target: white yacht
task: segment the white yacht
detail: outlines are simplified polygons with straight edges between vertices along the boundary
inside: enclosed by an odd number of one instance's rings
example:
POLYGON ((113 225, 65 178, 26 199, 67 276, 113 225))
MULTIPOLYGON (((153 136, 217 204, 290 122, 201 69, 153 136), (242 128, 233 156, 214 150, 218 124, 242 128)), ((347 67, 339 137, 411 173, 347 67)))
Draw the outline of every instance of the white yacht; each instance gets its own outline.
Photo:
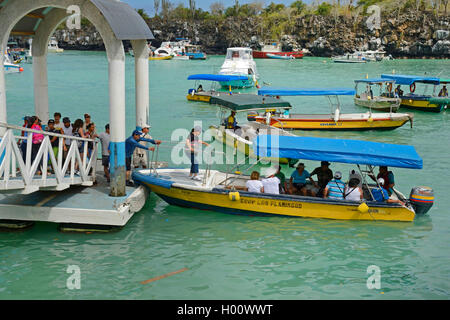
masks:
POLYGON ((222 82, 219 83, 223 86, 228 87, 230 86, 234 88, 245 88, 255 86, 257 83, 258 75, 255 61, 253 60, 252 49, 243 47, 236 47, 232 48, 228 48, 225 60, 218 74, 225 75, 233 75, 246 76, 248 80, 237 80, 222 82))
POLYGON ((65 50, 63 49, 58 47, 58 43, 55 37, 52 37, 48 44, 48 52, 51 53, 61 53, 65 50))

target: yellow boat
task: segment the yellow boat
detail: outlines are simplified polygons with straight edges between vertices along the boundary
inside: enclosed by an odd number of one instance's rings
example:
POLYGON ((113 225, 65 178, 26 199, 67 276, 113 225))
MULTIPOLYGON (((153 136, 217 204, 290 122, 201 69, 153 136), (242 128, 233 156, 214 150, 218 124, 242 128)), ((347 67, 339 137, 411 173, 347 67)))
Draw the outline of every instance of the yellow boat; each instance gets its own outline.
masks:
POLYGON ((173 56, 169 55, 167 56, 157 56, 149 57, 149 60, 169 60, 173 59, 173 56))
POLYGON ((397 112, 400 107, 401 101, 399 97, 394 95, 393 88, 396 80, 380 79, 362 79, 360 80, 355 80, 355 88, 356 94, 354 98, 354 101, 356 105, 368 108, 371 110, 397 112), (360 83, 366 86, 366 90, 358 93, 358 87, 360 83), (375 86, 375 95, 372 89, 372 86, 375 86))
POLYGON ((439 113, 448 105, 448 97, 438 97, 438 93, 436 91, 441 82, 439 78, 435 77, 430 77, 406 75, 395 75, 383 74, 380 78, 395 80, 398 87, 400 87, 400 93, 397 88, 395 90, 399 95, 401 99, 401 106, 410 109, 439 113), (426 94, 427 86, 425 86, 422 94, 416 94, 416 84, 433 85, 433 94, 426 94), (401 88, 402 84, 409 86, 409 93, 405 93, 401 88))
MULTIPOLYGON (((235 214, 337 219, 342 220, 360 220, 413 221, 417 214, 426 214, 433 204, 434 198, 432 188, 418 187, 412 189, 410 198, 406 199, 400 192, 396 191, 397 198, 405 203, 381 202, 375 201, 372 192, 375 188, 382 188, 378 185, 364 184, 364 194, 366 198, 362 201, 341 200, 284 194, 255 193, 246 191, 235 191, 243 188, 250 177, 246 175, 207 169, 199 171, 202 178, 198 181, 189 178, 189 169, 149 169, 133 171, 133 180, 146 186, 169 204, 185 207, 235 214)), ((391 145, 353 140, 346 140, 300 137, 276 137, 279 146, 275 149, 261 141, 273 141, 275 136, 259 136, 255 149, 265 155, 275 152, 282 156, 313 160, 322 160, 346 163, 365 164, 370 172, 374 173, 372 165, 387 165, 391 167, 422 168, 422 161, 412 146, 391 145)), ((361 171, 362 176, 367 171, 361 171)))
POLYGON ((329 130, 333 131, 354 130, 391 130, 400 127, 409 121, 412 127, 413 115, 405 113, 372 113, 371 110, 365 113, 355 113, 347 114, 341 113, 341 109, 338 97, 340 95, 355 95, 356 91, 352 89, 317 89, 313 88, 309 89, 285 88, 277 88, 263 87, 258 92, 259 95, 268 96, 329 96, 336 96, 336 105, 332 105, 332 112, 329 114, 292 114, 288 112, 276 110, 263 113, 249 114, 249 120, 255 121, 268 124, 272 126, 286 130, 329 130))
POLYGON ((220 91, 216 91, 221 87, 219 82, 230 81, 238 81, 247 80, 247 77, 243 76, 235 75, 227 75, 205 74, 196 74, 188 76, 187 80, 195 80, 194 88, 189 89, 186 98, 190 101, 206 102, 209 103, 211 102, 211 96, 215 96, 226 95, 230 94, 231 88, 229 92, 220 91), (203 88, 202 81, 207 81, 212 83, 210 90, 206 91, 203 88))

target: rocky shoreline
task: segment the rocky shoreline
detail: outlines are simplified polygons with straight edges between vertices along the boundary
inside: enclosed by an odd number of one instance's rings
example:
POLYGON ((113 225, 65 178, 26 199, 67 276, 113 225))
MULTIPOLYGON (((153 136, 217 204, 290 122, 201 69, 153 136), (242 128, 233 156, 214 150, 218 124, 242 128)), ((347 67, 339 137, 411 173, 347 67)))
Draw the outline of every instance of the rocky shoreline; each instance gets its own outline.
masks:
MULTIPOLYGON (((332 16, 306 15, 298 18, 293 22, 293 26, 288 35, 281 36, 281 40, 284 51, 305 49, 307 55, 322 57, 329 57, 359 50, 384 50, 395 58, 450 58, 450 16, 437 16, 432 12, 419 12, 411 11, 406 13, 381 16, 380 29, 369 29, 367 25, 367 16, 332 16)), ((173 40, 178 37, 185 37, 201 45, 207 54, 224 54, 227 47, 240 46, 248 46, 258 50, 263 39, 261 35, 261 17, 239 18, 231 17, 219 20, 213 19, 197 21, 162 20, 158 17, 148 19, 147 22, 155 37, 151 45, 158 48, 162 41, 173 40)), ((104 50, 103 40, 93 26, 84 26, 81 30, 71 31, 64 29, 60 29, 54 32, 60 47, 69 50, 104 50)), ((126 42, 124 47, 129 48, 130 44, 126 42)))

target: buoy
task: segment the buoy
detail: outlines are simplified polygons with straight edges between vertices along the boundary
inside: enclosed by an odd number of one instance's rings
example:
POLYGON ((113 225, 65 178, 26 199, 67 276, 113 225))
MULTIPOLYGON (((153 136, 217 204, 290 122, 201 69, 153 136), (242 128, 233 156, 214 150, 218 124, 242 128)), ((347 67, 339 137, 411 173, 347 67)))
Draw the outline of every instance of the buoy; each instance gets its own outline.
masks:
POLYGON ((366 213, 370 210, 369 209, 368 205, 365 202, 361 203, 358 207, 358 211, 361 213, 366 213))
POLYGON ((24 70, 21 66, 19 69, 19 72, 23 72, 24 70))
POLYGON ((229 199, 232 201, 238 201, 240 200, 240 196, 239 192, 229 192, 229 199))

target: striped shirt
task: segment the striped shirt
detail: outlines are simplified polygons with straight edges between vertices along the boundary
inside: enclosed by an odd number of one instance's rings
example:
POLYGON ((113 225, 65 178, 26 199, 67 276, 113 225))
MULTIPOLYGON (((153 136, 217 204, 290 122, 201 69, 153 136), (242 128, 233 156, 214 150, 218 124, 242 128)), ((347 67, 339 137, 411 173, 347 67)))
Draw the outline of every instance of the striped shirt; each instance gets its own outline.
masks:
POLYGON ((327 184, 328 192, 328 197, 332 199, 339 199, 343 200, 344 199, 343 195, 345 187, 345 183, 338 179, 333 179, 327 184))

